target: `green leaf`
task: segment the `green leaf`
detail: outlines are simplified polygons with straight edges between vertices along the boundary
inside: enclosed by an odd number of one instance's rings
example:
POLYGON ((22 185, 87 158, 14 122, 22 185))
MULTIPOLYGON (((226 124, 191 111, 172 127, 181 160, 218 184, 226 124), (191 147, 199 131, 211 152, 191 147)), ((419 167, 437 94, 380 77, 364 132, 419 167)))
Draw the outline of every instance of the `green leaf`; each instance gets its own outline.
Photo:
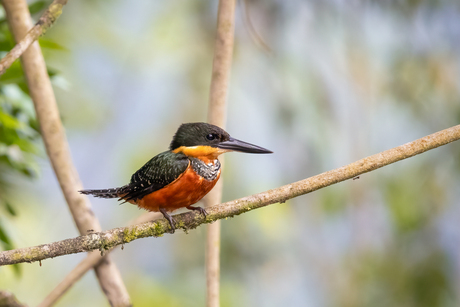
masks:
POLYGON ((6 211, 12 216, 17 216, 17 213, 16 212, 10 203, 6 202, 5 203, 6 211))
POLYGON ((29 95, 29 91, 28 86, 25 81, 20 81, 22 82, 18 82, 17 85, 25 94, 29 95))
POLYGON ((21 268, 20 264, 14 264, 10 267, 12 267, 17 277, 20 277, 22 272, 21 269, 21 268))
POLYGON ((4 230, 2 225, 0 223, 0 243, 3 249, 5 250, 9 250, 13 249, 13 244, 12 244, 10 239, 8 235, 4 230))
POLYGON ((31 118, 29 121, 29 126, 38 133, 38 136, 41 132, 40 131, 40 127, 37 119, 35 118, 31 118))
POLYGON ((19 171, 26 176, 30 178, 36 178, 38 176, 36 172, 35 172, 33 168, 32 168, 27 165, 19 171))
POLYGON ((69 51, 69 49, 51 40, 42 38, 40 40, 39 38, 39 43, 42 48, 44 48, 56 50, 69 51))
POLYGON ((14 264, 10 266, 10 268, 11 266, 16 276, 19 277, 21 276, 21 272, 22 273, 20 264, 14 264))
POLYGON ((7 51, 7 52, 11 50, 14 46, 12 46, 10 42, 5 40, 0 40, 0 51, 7 51))
POLYGON ((47 67, 47 72, 50 78, 51 78, 59 73, 59 71, 53 68, 47 67))
POLYGON ((0 125, 3 125, 5 128, 10 129, 17 129, 21 128, 21 122, 17 120, 17 119, 6 113, 0 112, 0 125))
MULTIPOLYGON (((2 246, 2 249, 5 250, 10 250, 14 249, 14 245, 12 244, 11 240, 5 230, 4 230, 2 225, 0 221, 0 246, 2 246)), ((15 264, 11 266, 15 274, 15 275, 19 277, 21 274, 21 267, 19 264, 15 264)))
POLYGON ((23 72, 22 67, 19 60, 16 60, 6 71, 0 78, 0 81, 5 84, 9 84, 13 83, 24 82, 24 76, 23 72))
POLYGON ((39 12, 45 8, 47 4, 47 1, 37 1, 29 5, 29 10, 31 15, 35 14, 39 12))

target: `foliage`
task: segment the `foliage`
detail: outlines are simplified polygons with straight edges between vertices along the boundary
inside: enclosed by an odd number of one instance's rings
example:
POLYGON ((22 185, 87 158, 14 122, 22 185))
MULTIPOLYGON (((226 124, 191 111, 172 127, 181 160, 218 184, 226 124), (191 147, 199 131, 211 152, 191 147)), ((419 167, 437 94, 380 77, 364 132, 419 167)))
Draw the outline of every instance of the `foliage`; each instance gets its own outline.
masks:
MULTIPOLYGON (((5 177, 9 175, 20 174, 29 178, 35 178, 38 173, 38 165, 35 158, 40 154, 40 137, 39 126, 37 121, 27 85, 20 61, 16 60, 12 65, 0 78, 0 210, 6 212, 9 217, 17 216, 13 204, 7 200, 9 188, 5 177)), ((9 29, 5 16, 0 21, 0 54, 4 55, 15 46, 15 41, 9 29)), ((12 249, 14 245, 0 218, 0 247, 5 250, 12 249)), ((30 14, 40 13, 47 5, 47 1, 37 1, 29 5, 30 14)), ((61 46, 49 40, 45 40, 39 43, 44 47, 53 49, 62 50, 61 46)), ((57 73, 48 67, 48 75, 53 76, 57 73)))
MULTIPOLYGON (((256 30, 271 49, 270 55, 257 48, 240 21, 237 31, 229 101, 228 130, 235 136, 259 142, 276 151, 270 161, 234 154, 226 156, 224 176, 226 201, 320 173, 459 123, 460 119, 459 36, 458 0, 370 1, 307 1, 253 0, 247 2, 249 16, 256 30)), ((248 213, 222 223, 222 304, 251 306, 458 306, 459 248, 459 217, 460 148, 458 142, 289 202, 248 213)), ((83 182, 89 187, 107 187, 123 183, 135 169, 169 143, 170 133, 182 122, 205 120, 215 29, 217 2, 195 1, 138 1, 134 6, 128 1, 92 1, 73 1, 59 23, 45 36, 72 49, 66 57, 52 58, 71 81, 62 113, 68 123, 73 120, 79 124, 68 128, 75 147, 74 156, 83 182)), ((190 233, 132 242, 115 256, 130 274, 127 284, 135 305, 199 305, 203 300, 203 245, 205 228, 190 233)), ((60 240, 69 226, 49 198, 42 198, 43 206, 34 209, 35 219, 27 219, 21 214, 15 234, 29 237, 31 245, 46 235, 60 240), (37 225, 43 225, 47 232, 31 231, 37 225)), ((1 274, 0 284, 29 299, 29 305, 37 305, 42 293, 34 295, 28 290, 45 277, 47 284, 58 284, 70 262, 46 261, 47 274, 33 266, 23 266, 28 278, 18 281, 1 274)), ((109 228, 125 225, 127 218, 141 214, 136 208, 94 199, 103 226, 109 228)), ((100 291, 89 280, 63 298, 62 306, 94 305, 100 291)), ((17 83, 10 83, 16 93, 24 93, 17 83)), ((3 221, 12 216, 2 214, 7 208, 0 206, 3 221)))

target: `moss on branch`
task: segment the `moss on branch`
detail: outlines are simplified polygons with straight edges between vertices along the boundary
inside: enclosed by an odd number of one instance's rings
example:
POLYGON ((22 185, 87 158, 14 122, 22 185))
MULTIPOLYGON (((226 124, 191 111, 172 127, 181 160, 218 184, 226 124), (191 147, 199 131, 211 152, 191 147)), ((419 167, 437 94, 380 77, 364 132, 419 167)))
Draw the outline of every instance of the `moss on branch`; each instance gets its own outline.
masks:
MULTIPOLYGON (((265 206, 287 200, 357 176, 395 162, 405 159, 460 139, 460 124, 417 140, 363 159, 342 167, 293 183, 271 190, 207 208, 208 216, 204 218, 200 213, 193 211, 173 216, 177 222, 176 228, 186 231, 193 229, 204 223, 211 223, 219 219, 231 217, 265 206)), ((100 249, 102 252, 118 245, 128 243, 134 240, 147 237, 159 237, 171 231, 169 224, 164 218, 156 221, 139 224, 86 235, 74 238, 43 245, 1 252, 0 257, 0 265, 6 265, 24 262, 32 262, 69 254, 100 249)))

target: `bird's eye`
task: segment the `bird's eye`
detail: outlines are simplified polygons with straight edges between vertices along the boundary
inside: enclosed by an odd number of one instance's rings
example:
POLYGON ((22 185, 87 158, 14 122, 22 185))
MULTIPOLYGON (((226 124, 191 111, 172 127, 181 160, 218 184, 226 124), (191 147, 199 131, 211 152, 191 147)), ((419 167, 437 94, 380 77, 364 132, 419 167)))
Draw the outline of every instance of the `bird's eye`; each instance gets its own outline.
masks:
POLYGON ((206 136, 207 140, 209 140, 211 141, 217 138, 217 135, 215 134, 209 134, 206 136))

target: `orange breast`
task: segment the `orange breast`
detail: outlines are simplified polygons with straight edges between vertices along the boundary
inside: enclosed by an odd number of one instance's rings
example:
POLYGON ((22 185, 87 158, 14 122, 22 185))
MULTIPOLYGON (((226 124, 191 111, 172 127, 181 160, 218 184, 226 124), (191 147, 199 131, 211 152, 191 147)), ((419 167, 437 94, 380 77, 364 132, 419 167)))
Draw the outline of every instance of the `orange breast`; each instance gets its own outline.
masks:
POLYGON ((194 204, 200 200, 214 187, 220 176, 220 169, 215 180, 209 181, 196 174, 190 164, 185 172, 176 180, 163 188, 150 194, 135 202, 138 206, 147 210, 158 212, 161 207, 167 210, 165 211, 171 212, 180 208, 194 204))

